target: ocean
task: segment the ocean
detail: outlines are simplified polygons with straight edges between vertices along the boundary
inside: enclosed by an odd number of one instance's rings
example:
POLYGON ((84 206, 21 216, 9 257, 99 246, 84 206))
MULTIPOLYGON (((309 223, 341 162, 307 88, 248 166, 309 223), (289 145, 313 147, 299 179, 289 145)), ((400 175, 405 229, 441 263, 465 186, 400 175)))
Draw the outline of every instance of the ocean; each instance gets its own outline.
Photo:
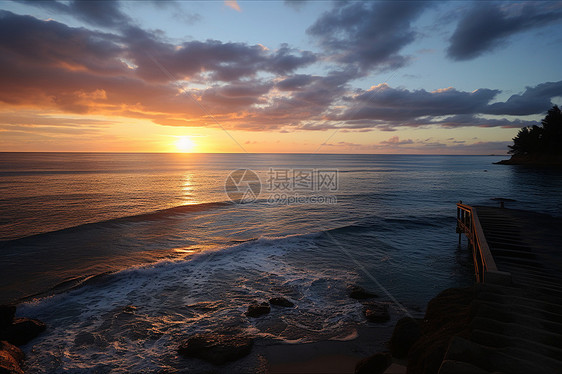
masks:
MULTIPOLYGON (((456 201, 474 205, 499 205, 495 198, 508 198, 507 207, 533 210, 562 217, 562 177, 559 171, 492 164, 506 156, 334 155, 330 154, 119 154, 97 153, 0 153, 0 303, 19 302, 18 315, 37 318, 47 323, 49 329, 25 348, 27 372, 202 372, 213 368, 202 362, 180 358, 175 351, 181 339, 198 332, 237 331, 256 336, 258 346, 353 340, 366 323, 361 304, 347 296, 348 285, 359 285, 380 295, 378 300, 389 305, 394 321, 404 315, 422 316, 426 303, 444 288, 470 285, 473 281, 472 261, 465 244, 459 248, 455 227, 456 201), (271 313, 255 320, 244 314, 252 300, 262 301, 280 295, 296 303, 294 309, 272 309, 271 313)), ((260 357, 250 355, 241 365, 247 369, 260 367, 260 357)), ((238 365, 222 367, 225 372, 237 371, 238 365)))

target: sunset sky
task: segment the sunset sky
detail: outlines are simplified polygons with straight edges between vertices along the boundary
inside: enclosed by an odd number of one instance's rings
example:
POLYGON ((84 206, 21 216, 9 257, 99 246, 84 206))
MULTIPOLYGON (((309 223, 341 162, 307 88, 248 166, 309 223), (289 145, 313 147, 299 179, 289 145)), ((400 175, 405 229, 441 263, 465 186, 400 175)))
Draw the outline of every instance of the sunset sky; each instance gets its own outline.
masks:
POLYGON ((411 153, 428 154, 504 154, 520 127, 538 123, 550 106, 562 104, 562 2, 464 2, 216 1, 208 2, 186 1, 169 2, 151 1, 30 1, 0 1, 0 151, 188 152, 411 153))

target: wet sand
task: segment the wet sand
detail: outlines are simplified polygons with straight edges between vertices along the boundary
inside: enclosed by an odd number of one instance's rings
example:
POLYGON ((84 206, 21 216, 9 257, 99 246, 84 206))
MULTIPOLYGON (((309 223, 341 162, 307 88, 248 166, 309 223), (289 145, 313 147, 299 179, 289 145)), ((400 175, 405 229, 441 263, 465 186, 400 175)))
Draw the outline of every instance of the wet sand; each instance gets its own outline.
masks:
POLYGON ((328 341, 304 344, 283 344, 261 347, 259 353, 266 357, 268 373, 274 374, 287 373, 354 373, 356 364, 361 360, 375 353, 387 351, 387 343, 390 339, 397 318, 384 324, 368 326, 359 329, 357 338, 349 341, 328 341))

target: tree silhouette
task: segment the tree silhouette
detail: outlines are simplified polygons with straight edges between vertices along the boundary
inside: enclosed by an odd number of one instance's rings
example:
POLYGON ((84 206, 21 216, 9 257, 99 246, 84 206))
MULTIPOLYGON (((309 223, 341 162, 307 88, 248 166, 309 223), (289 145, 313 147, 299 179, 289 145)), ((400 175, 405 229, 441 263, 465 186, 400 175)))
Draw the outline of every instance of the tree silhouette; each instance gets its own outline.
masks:
POLYGON ((521 129, 513 140, 514 144, 509 146, 510 150, 509 153, 515 156, 548 155, 562 155, 562 114, 560 108, 555 104, 548 112, 546 116, 541 122, 541 126, 535 125, 531 127, 525 127, 521 129))

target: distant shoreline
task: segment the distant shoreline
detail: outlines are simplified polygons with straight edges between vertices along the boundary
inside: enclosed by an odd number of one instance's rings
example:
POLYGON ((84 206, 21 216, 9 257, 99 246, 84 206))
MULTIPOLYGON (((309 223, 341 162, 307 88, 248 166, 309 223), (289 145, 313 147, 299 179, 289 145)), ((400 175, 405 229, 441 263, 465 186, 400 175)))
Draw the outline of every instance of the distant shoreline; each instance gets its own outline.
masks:
POLYGON ((546 167, 562 167, 562 155, 513 155, 510 159, 504 160, 495 163, 493 164, 510 165, 520 165, 546 167))

